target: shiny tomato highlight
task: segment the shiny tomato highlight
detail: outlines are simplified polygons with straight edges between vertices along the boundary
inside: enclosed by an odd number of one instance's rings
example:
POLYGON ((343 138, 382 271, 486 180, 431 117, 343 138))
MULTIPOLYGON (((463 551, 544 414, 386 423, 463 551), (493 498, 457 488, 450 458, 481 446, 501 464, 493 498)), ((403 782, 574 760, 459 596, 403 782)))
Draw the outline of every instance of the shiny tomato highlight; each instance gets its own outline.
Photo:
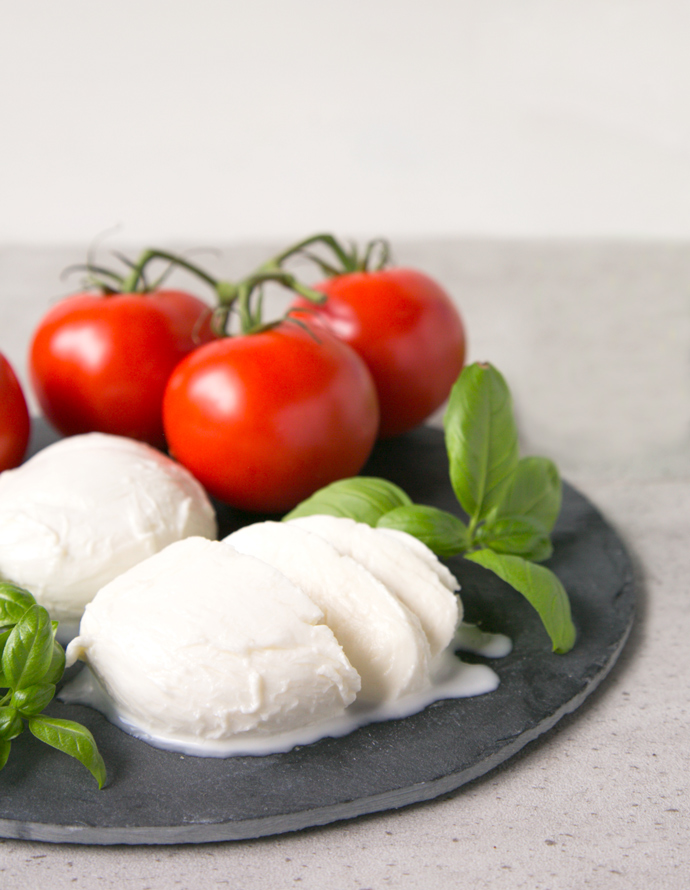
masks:
POLYGON ((325 330, 314 334, 288 320, 256 333, 222 339, 196 350, 173 371, 165 393, 163 414, 166 437, 173 456, 189 469, 215 498, 242 510, 266 513, 286 512, 319 488, 335 480, 356 474, 366 461, 375 442, 378 426, 378 407, 374 385, 367 368, 356 353, 325 330))
POLYGON ((466 344, 463 322, 449 295, 430 277, 413 269, 392 268, 376 271, 339 275, 312 286, 329 298, 323 304, 313 305, 300 298, 295 305, 307 307, 339 338, 350 345, 365 361, 375 381, 380 407, 380 437, 397 435, 415 427, 431 415, 446 399, 464 364, 466 344))
POLYGON ((64 435, 97 431, 126 436, 163 447, 162 398, 168 379, 176 365, 194 349, 212 339, 209 307, 195 296, 179 291, 161 290, 147 293, 100 295, 85 292, 69 297, 54 306, 45 316, 35 332, 30 349, 30 372, 33 387, 45 416, 64 435))

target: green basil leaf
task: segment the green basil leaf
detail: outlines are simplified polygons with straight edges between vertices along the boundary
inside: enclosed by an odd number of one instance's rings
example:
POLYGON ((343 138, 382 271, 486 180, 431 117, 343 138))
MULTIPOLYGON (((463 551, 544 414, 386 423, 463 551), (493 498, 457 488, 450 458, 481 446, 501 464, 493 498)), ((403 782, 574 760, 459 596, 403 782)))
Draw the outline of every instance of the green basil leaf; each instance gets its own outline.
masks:
POLYGON ((32 717, 28 721, 31 733, 45 743, 75 758, 89 770, 96 780, 100 789, 106 781, 106 771, 104 762, 99 752, 95 741, 88 729, 76 722, 41 715, 32 717))
POLYGON ((4 767, 8 759, 10 753, 11 747, 11 743, 8 741, 0 739, 0 770, 4 767))
POLYGON ((0 707, 0 739, 9 741, 20 735, 24 728, 23 722, 16 709, 10 706, 0 707))
POLYGON ((530 456, 520 459, 507 485, 502 499, 496 509, 496 518, 521 515, 539 521, 544 527, 547 533, 551 533, 560 512, 562 499, 562 487, 559 473, 555 464, 547 458, 530 456))
POLYGON ((51 683, 36 684, 14 691, 11 701, 11 707, 15 708, 21 715, 26 717, 33 716, 40 713, 49 703, 53 699, 56 689, 55 685, 51 683))
POLYGON ((51 661, 48 669, 43 678, 43 682, 47 684, 57 684, 64 674, 65 664, 65 651, 58 641, 54 640, 53 645, 53 649, 51 661))
POLYGON ((30 606, 35 605, 35 599, 30 592, 7 581, 0 581, 0 625, 10 624, 13 625, 17 623, 30 606))
POLYGON ((9 636, 2 655, 2 672, 11 687, 16 689, 32 685, 39 682, 43 679, 50 667, 53 653, 53 634, 49 614, 42 606, 32 605, 15 626, 9 636))
POLYGON ((554 651, 562 654, 568 652, 574 645, 576 633, 571 617, 570 605, 566 591, 557 576, 544 566, 536 565, 518 556, 500 554, 488 549, 482 549, 466 555, 467 559, 477 563, 492 571, 522 594, 538 612, 543 624, 551 639, 554 651))
POLYGON ((287 521, 298 517, 312 515, 330 515, 349 518, 375 527, 377 522, 381 516, 399 506, 412 504, 411 500, 403 490, 387 480, 375 477, 351 477, 330 484, 321 489, 297 506, 283 518, 287 521))
POLYGON ((536 541, 532 549, 522 554, 517 554, 530 561, 536 563, 541 563, 549 559, 553 554, 553 545, 550 536, 546 535, 537 541, 536 541))
MULTIPOLYGON (((10 634, 13 629, 13 625, 9 626, 0 627, 0 660, 5 647, 5 646, 10 634)), ((6 683, 3 683, 3 677, 0 671, 0 688, 7 685, 6 683)))
POLYGON ((377 527, 394 529, 406 532, 422 541, 439 557, 451 557, 465 551, 468 546, 468 528, 462 521, 451 513, 430 506, 418 505, 406 505, 395 508, 378 519, 377 527))
POLYGON ((518 462, 518 439, 510 392, 502 375, 492 365, 475 363, 465 368, 453 387, 444 419, 446 445, 448 453, 451 483, 460 504, 473 521, 481 521, 502 499, 506 485, 518 462))
POLYGON ((488 547, 496 552, 517 555, 533 561, 539 562, 549 558, 554 550, 548 533, 540 521, 524 516, 511 516, 489 522, 478 528, 476 535, 476 541, 484 547, 488 547))

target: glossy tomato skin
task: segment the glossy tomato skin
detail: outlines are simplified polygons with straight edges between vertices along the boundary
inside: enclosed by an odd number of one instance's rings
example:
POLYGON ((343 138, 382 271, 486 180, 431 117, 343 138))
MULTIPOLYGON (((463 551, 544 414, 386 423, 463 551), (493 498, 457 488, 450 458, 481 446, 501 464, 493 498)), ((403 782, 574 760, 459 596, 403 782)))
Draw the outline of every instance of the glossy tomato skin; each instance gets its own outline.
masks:
MULTIPOLYGON (((311 307, 334 333, 358 352, 369 368, 376 384, 381 415, 379 436, 384 437, 398 435, 418 425, 443 404, 463 367, 466 347, 463 322, 449 295, 431 278, 413 269, 393 268, 375 272, 353 273, 334 277, 313 286, 328 296, 327 302, 311 307)), ((299 299, 297 305, 307 307, 306 301, 299 299)))
POLYGON ((45 416, 64 435, 98 431, 131 437, 159 447, 163 447, 162 400, 167 380, 177 364, 194 349, 214 338, 210 328, 210 309, 205 303, 189 294, 177 291, 156 291, 148 294, 116 294, 107 296, 85 293, 69 297, 57 304, 45 315, 34 334, 30 349, 30 374, 33 387, 45 416))
POLYGON ((373 380, 359 356, 325 330, 315 335, 293 323, 285 322, 263 332, 222 339, 196 350, 175 369, 166 388, 163 411, 166 436, 172 455, 188 468, 215 498, 242 510, 277 514, 288 510, 319 488, 335 480, 356 474, 366 461, 375 442, 378 426, 378 407, 373 380))
POLYGON ((30 419, 25 398, 17 378, 11 366, 4 356, 0 353, 0 471, 13 468, 20 464, 26 451, 30 434, 30 419))

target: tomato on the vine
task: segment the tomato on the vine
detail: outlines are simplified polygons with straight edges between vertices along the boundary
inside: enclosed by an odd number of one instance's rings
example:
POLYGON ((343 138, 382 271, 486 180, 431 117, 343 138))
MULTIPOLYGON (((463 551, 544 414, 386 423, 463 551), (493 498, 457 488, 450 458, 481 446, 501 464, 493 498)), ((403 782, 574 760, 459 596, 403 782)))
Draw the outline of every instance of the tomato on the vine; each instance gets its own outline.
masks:
POLYGON ((196 476, 214 497, 239 509, 268 513, 285 512, 325 484, 358 473, 371 452, 378 429, 378 407, 373 381, 364 363, 354 351, 324 330, 314 334, 295 321, 285 320, 256 332, 227 337, 202 347, 183 360, 171 375, 164 397, 163 412, 165 432, 171 453, 196 476))
POLYGON ((5 357, 0 353, 0 471, 13 468, 19 465, 26 451, 30 434, 30 419, 26 402, 19 382, 11 366, 5 357))
MULTIPOLYGON (((379 436, 384 437, 397 435, 415 427, 431 415, 446 399, 464 364, 466 344, 463 322, 450 296, 430 277, 416 270, 404 268, 380 268, 369 272, 366 267, 371 251, 370 246, 363 261, 343 250, 331 236, 316 236, 312 241, 325 243, 334 250, 345 269, 357 269, 343 274, 323 262, 318 264, 333 276, 312 286, 328 298, 321 304, 310 303, 311 310, 337 336, 358 352, 368 366, 376 384, 381 416, 379 436)), ((299 297, 295 305, 305 307, 308 303, 299 297)))
POLYGON ((156 290, 142 293, 80 293, 64 299, 47 312, 35 332, 30 349, 30 376, 36 396, 47 419, 64 435, 98 431, 131 437, 161 447, 164 443, 161 409, 164 390, 172 370, 191 351, 214 337, 210 327, 211 311, 206 303, 187 293, 174 290, 156 290))

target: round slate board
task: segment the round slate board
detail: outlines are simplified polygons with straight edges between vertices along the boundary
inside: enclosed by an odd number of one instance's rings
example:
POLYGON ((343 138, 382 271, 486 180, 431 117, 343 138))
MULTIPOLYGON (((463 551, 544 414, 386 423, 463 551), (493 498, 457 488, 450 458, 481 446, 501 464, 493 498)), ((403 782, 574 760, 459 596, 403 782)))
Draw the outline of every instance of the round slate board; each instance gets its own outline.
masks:
MULTIPOLYGON (((634 592, 630 561, 617 535, 584 497, 566 484, 563 509, 554 533, 555 552, 548 565, 559 575, 570 595, 579 641, 567 656, 555 656, 539 620, 528 603, 489 571, 462 559, 448 561, 461 582, 466 618, 486 630, 505 633, 515 641, 512 654, 491 664, 502 680, 497 691, 480 697, 439 702, 408 718, 366 726, 341 739, 327 739, 283 754, 258 757, 196 758, 158 750, 121 732, 92 709, 53 702, 46 713, 80 721, 94 733, 108 769, 108 785, 100 792, 84 767, 25 733, 13 743, 10 758, 0 777, 0 837, 89 844, 159 844, 235 840, 281 833, 428 800, 455 789, 500 764, 577 707, 611 669, 629 634, 634 614, 634 592)), ((421 428, 408 435, 379 444, 364 473, 388 478, 404 487, 414 500, 457 512, 457 504, 449 485, 443 436, 439 430, 421 428)), ((249 519, 226 508, 219 511, 224 534, 249 519)), ((55 438, 45 427, 37 424, 33 451, 55 438)))

